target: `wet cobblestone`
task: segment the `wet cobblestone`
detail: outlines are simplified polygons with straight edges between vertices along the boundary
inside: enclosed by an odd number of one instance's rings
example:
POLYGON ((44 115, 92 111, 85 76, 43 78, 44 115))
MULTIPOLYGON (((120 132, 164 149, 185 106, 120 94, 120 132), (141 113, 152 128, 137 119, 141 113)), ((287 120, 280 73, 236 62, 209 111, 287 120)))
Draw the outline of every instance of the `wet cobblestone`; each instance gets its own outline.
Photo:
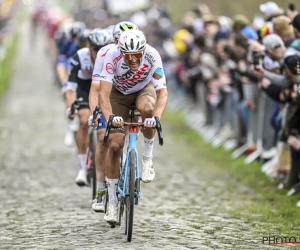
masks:
POLYGON ((51 68, 44 51, 42 41, 36 48, 32 46, 30 50, 27 31, 29 27, 25 24, 21 28, 21 39, 14 66, 14 73, 9 91, 1 102, 0 125, 0 249, 145 249, 253 249, 270 249, 261 244, 261 239, 250 225, 239 219, 235 219, 226 214, 226 209, 231 207, 238 201, 234 194, 226 190, 226 183, 223 179, 222 172, 217 171, 211 162, 205 160, 187 144, 178 144, 173 138, 168 124, 164 124, 165 145, 161 147, 157 144, 154 150, 156 171, 155 182, 141 185, 142 197, 139 204, 135 209, 133 240, 131 243, 126 243, 123 226, 112 229, 103 220, 103 214, 94 213, 91 209, 91 190, 87 188, 78 188, 74 182, 78 169, 75 148, 66 148, 63 143, 65 129, 64 106, 61 95, 57 87, 53 85, 51 68))

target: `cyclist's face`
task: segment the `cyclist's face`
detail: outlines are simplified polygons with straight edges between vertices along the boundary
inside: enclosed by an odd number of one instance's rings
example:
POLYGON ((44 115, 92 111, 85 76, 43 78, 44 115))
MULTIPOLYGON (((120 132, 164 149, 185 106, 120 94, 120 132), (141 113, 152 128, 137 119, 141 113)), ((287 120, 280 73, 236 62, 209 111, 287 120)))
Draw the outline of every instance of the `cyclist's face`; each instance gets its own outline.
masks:
POLYGON ((137 71, 141 63, 143 57, 143 53, 141 52, 137 53, 122 53, 124 59, 129 68, 133 71, 137 71))

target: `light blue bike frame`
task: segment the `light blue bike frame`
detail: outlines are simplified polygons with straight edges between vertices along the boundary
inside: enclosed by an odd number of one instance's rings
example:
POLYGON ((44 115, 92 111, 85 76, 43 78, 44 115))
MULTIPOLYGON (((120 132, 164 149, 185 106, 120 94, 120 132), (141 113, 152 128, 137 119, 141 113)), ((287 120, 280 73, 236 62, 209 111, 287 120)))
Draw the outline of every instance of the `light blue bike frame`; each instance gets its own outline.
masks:
MULTIPOLYGON (((132 149, 134 149, 136 156, 136 166, 135 173, 136 179, 140 179, 139 171, 138 154, 137 148, 136 145, 137 137, 137 133, 135 132, 130 132, 129 135, 129 143, 126 160, 124 166, 123 166, 121 175, 119 179, 118 186, 118 191, 124 199, 126 196, 126 194, 128 194, 127 186, 128 178, 128 170, 130 162, 130 153, 132 149), (123 187, 120 186, 122 185, 123 187), (123 179, 123 183, 122 181, 123 179)), ((140 192, 137 192, 137 197, 140 198, 140 192)))

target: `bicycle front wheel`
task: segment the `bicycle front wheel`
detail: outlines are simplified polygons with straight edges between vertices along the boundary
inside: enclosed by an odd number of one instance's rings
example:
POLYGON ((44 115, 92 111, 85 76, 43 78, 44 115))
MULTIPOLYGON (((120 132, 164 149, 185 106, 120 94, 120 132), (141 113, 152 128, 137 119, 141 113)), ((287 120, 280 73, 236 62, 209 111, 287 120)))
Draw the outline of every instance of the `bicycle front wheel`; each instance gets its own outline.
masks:
POLYGON ((96 187, 97 183, 96 174, 96 157, 97 139, 97 135, 93 130, 90 134, 90 139, 89 137, 90 142, 91 158, 91 166, 92 184, 92 194, 93 200, 96 194, 96 187))
POLYGON ((134 205, 135 189, 135 180, 136 176, 135 172, 136 166, 136 155, 134 150, 132 149, 130 152, 130 159, 128 171, 128 190, 129 194, 126 198, 126 206, 127 218, 126 222, 127 232, 127 242, 131 242, 132 237, 133 225, 134 205))

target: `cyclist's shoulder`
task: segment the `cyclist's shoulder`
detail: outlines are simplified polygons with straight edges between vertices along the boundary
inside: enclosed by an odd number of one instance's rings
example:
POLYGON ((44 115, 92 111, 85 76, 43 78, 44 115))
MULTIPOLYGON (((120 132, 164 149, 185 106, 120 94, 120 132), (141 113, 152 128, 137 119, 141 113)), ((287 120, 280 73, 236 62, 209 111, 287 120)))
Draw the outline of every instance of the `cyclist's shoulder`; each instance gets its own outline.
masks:
POLYGON ((79 52, 75 53, 69 58, 70 65, 71 64, 73 69, 77 69, 78 66, 78 71, 81 67, 81 62, 80 55, 77 53, 79 52))
POLYGON ((100 49, 97 54, 97 57, 100 57, 104 59, 104 58, 109 50, 110 50, 116 46, 115 44, 109 44, 105 46, 100 49))
POLYGON ((112 60, 114 60, 114 58, 120 55, 120 50, 118 46, 114 45, 111 45, 113 46, 109 46, 111 47, 103 51, 104 52, 100 55, 103 57, 107 57, 112 60))
POLYGON ((65 39, 67 40, 62 41, 61 46, 61 48, 66 50, 72 43, 73 42, 69 39, 65 39))
POLYGON ((67 38, 67 39, 63 41, 62 45, 68 45, 72 44, 72 40, 69 38, 67 38))
POLYGON ((73 42, 69 45, 71 46, 68 46, 67 51, 67 56, 70 57, 77 52, 78 52, 79 49, 80 51, 80 46, 77 44, 73 42))
POLYGON ((119 54, 120 52, 119 46, 118 46, 114 44, 110 44, 106 46, 109 46, 107 50, 106 49, 107 53, 114 54, 119 54))
POLYGON ((161 57, 159 53, 155 48, 148 44, 146 44, 145 52, 146 53, 144 54, 149 56, 150 55, 154 57, 155 58, 161 58, 161 57))
POLYGON ((103 47, 101 50, 106 51, 110 50, 111 49, 119 47, 115 44, 113 43, 112 43, 110 44, 109 44, 103 47))
POLYGON ((89 58, 90 57, 90 53, 89 48, 85 47, 83 48, 79 48, 81 49, 77 50, 76 54, 78 54, 79 58, 87 58, 85 57, 89 58))
POLYGON ((151 66, 149 69, 149 70, 156 66, 158 62, 158 65, 161 60, 161 57, 158 51, 153 47, 147 44, 146 46, 145 53, 144 57, 146 61, 148 61, 151 66))

